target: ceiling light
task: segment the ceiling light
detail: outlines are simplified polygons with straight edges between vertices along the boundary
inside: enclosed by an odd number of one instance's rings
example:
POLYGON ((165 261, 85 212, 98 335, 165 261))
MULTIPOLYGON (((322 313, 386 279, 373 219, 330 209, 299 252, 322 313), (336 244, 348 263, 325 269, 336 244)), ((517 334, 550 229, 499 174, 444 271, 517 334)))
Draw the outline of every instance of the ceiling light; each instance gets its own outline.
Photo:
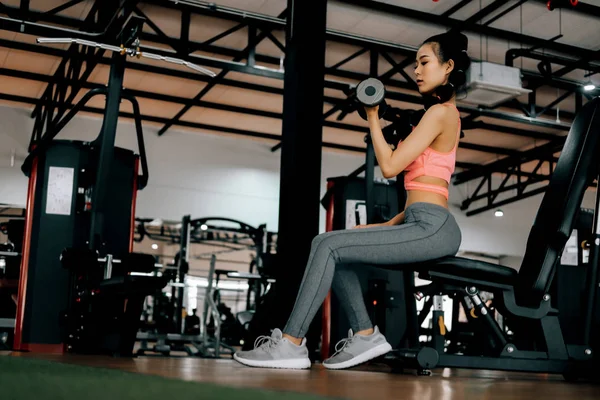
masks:
POLYGON ((502 217, 504 214, 502 210, 499 209, 495 211, 494 215, 497 217, 502 217))
POLYGON ((208 226, 206 224, 202 224, 200 227, 200 229, 204 231, 208 229, 208 226))
POLYGON ((151 245, 152 249, 157 250, 158 249, 158 245, 155 243, 151 245))
POLYGON ((597 87, 592 83, 588 83, 583 87, 584 91, 591 91, 595 89, 597 87))

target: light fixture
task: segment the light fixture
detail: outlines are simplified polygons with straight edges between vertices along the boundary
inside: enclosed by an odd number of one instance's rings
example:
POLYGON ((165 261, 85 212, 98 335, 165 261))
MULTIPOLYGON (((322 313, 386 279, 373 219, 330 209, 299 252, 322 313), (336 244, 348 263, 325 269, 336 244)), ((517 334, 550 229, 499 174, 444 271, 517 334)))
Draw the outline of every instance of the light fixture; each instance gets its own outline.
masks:
POLYGON ((206 224, 202 224, 200 227, 200 229, 204 231, 208 229, 208 226, 206 224))
POLYGON ((496 218, 497 217, 502 217, 504 214, 502 210, 498 209, 497 209, 494 214, 496 218))
POLYGON ((152 249, 157 250, 158 249, 158 245, 155 243, 151 245, 152 249))
POLYGON ((593 83, 589 82, 587 83, 586 83, 584 87, 583 86, 584 91, 591 91, 595 89, 596 87, 593 83))

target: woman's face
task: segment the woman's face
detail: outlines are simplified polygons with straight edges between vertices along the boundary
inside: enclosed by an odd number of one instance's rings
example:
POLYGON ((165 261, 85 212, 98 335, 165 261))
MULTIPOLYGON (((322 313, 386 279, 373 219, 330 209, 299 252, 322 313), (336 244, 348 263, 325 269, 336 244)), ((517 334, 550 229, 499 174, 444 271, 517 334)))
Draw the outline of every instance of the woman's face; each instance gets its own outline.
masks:
POLYGON ((418 89, 421 94, 428 95, 434 93, 436 88, 447 83, 448 77, 452 69, 453 61, 451 60, 445 63, 441 63, 432 44, 426 43, 420 47, 417 53, 416 58, 415 72, 418 89))

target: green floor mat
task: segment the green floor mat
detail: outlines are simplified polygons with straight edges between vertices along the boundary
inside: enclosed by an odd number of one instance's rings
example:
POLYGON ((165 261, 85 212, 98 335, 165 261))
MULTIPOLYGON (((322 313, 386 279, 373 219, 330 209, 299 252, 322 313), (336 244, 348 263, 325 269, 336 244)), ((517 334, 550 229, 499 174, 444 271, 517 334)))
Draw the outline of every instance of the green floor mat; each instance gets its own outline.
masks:
POLYGON ((101 368, 72 365, 20 357, 0 356, 0 400, 45 400, 49 399, 72 400, 91 400, 108 399, 112 400, 131 399, 156 400, 213 399, 279 399, 283 398, 297 400, 324 399, 315 395, 286 392, 226 387, 208 383, 191 382, 101 368))

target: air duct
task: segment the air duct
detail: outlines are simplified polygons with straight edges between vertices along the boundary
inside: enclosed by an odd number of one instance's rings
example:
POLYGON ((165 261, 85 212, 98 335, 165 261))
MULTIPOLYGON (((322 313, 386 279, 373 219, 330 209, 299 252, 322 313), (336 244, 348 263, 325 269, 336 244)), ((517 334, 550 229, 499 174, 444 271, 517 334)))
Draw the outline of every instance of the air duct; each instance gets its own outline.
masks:
POLYGON ((492 107, 531 92, 531 90, 522 87, 521 76, 521 72, 519 68, 488 62, 472 62, 470 69, 467 72, 467 79, 466 86, 467 96, 462 101, 473 104, 483 106, 492 107))

